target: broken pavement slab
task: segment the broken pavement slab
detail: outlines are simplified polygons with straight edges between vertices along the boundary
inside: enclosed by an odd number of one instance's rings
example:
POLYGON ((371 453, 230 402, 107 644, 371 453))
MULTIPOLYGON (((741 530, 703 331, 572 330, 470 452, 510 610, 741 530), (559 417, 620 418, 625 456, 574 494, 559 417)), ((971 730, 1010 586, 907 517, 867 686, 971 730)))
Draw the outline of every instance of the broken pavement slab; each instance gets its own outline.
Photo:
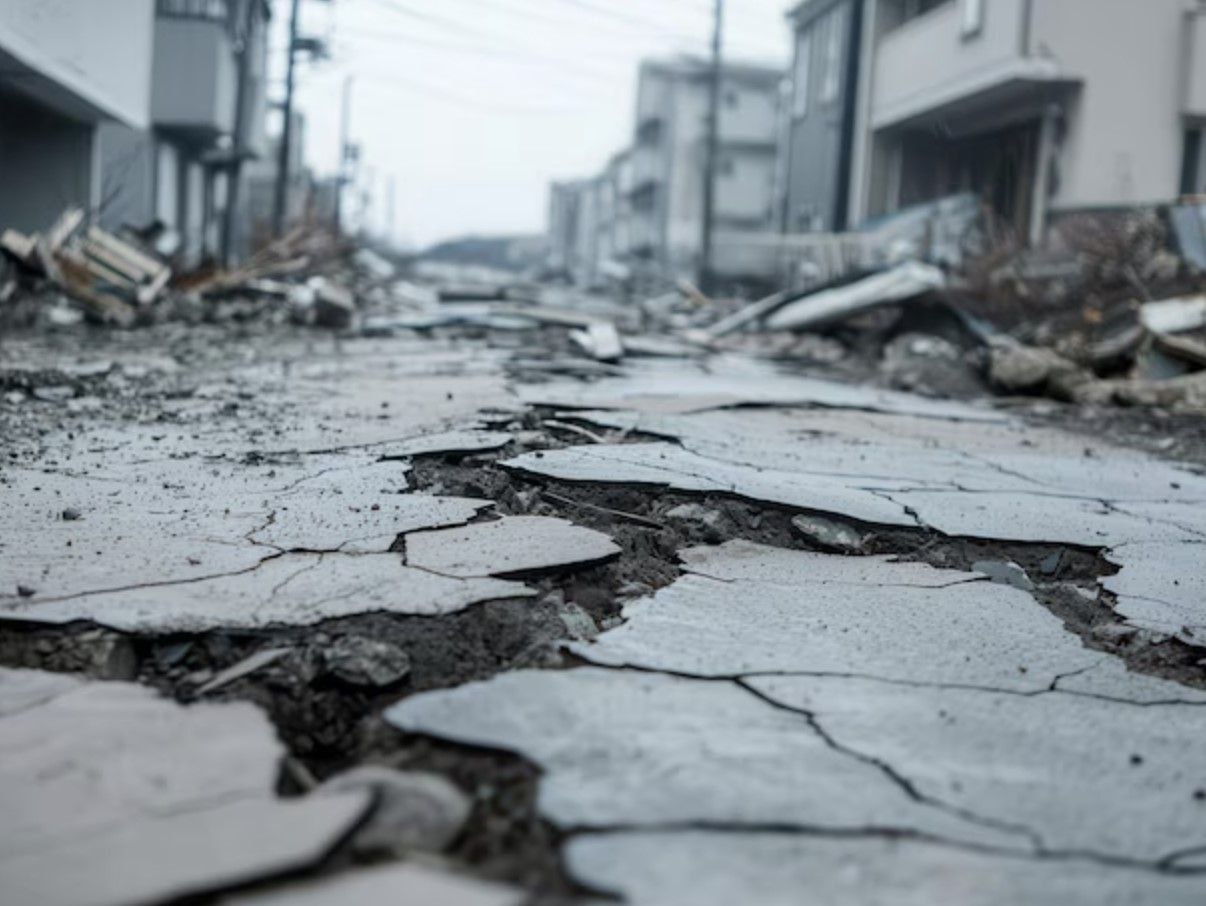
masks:
POLYGON ((512 516, 489 522, 479 522, 464 527, 411 533, 405 537, 406 565, 440 575, 468 579, 474 577, 515 577, 600 563, 618 556, 621 549, 606 535, 559 518, 532 516, 512 516))
POLYGON ((690 549, 681 553, 687 575, 651 596, 628 603, 623 612, 625 622, 589 643, 572 644, 573 653, 595 664, 715 678, 791 673, 873 677, 888 682, 969 686, 1040 693, 1062 676, 1093 666, 1102 656, 1088 650, 1049 612, 1024 592, 983 581, 984 576, 877 557, 855 558, 774 548, 734 540, 719 547, 690 549))
POLYGON ((857 678, 753 677, 751 687, 786 707, 806 710, 836 743, 887 765, 909 780, 920 793, 1004 825, 1027 828, 1049 853, 1079 854, 1155 865, 1183 851, 1206 847, 1206 805, 1206 708, 1194 703, 1139 705, 1066 694, 1019 695, 964 688, 906 687, 857 678))
POLYGON ((1206 648, 1206 540, 1188 542, 1143 542, 1121 545, 1107 552, 1106 559, 1120 567, 1119 573, 1099 579, 1100 586, 1117 597, 1115 611, 1131 625, 1173 636, 1190 645, 1206 648))
POLYGON ((1143 903, 1164 906, 1199 906, 1206 883, 1200 875, 1176 875, 1073 859, 1038 859, 982 852, 912 839, 888 839, 870 834, 839 838, 817 834, 685 829, 669 831, 578 835, 566 845, 568 871, 583 885, 620 896, 634 906, 729 906, 740 903, 761 906, 799 906, 803 902, 840 906, 1003 906, 1124 906, 1143 903))
POLYGON ((929 418, 987 422, 1006 422, 1007 417, 989 408, 922 397, 904 393, 786 374, 758 361, 714 356, 702 364, 648 360, 625 367, 626 376, 601 379, 590 384, 571 381, 519 386, 518 395, 527 404, 584 409, 616 409, 654 413, 685 413, 737 406, 772 405, 797 406, 808 405, 916 415, 929 418))
POLYGON ((613 445, 593 445, 524 454, 502 463, 508 468, 567 481, 605 483, 626 483, 666 487, 681 491, 724 493, 811 510, 842 514, 865 523, 915 527, 916 521, 900 506, 871 491, 844 485, 822 475, 785 471, 706 458, 669 442, 613 445))
POLYGON ((204 632, 217 629, 256 629, 277 626, 302 626, 351 615, 382 612, 411 616, 435 616, 455 613, 477 603, 492 600, 529 597, 535 593, 522 584, 487 578, 458 579, 404 566, 399 554, 297 554, 270 556, 252 569, 202 580, 81 595, 54 600, 15 602, 0 606, 0 619, 59 624, 84 620, 131 633, 154 635, 204 632))
POLYGON ((583 668, 564 671, 518 671, 454 689, 416 695, 390 708, 384 717, 398 729, 472 745, 518 752, 543 768, 538 803, 542 814, 564 829, 712 824, 730 826, 790 825, 837 832, 876 827, 888 832, 911 832, 1026 850, 1030 846, 1026 833, 950 812, 939 803, 919 801, 878 765, 831 745, 802 714, 774 707, 735 683, 704 681, 630 671, 583 668))
POLYGON ((13 902, 90 906, 161 901, 309 867, 324 858, 367 813, 372 798, 363 792, 283 801, 274 795, 283 748, 265 714, 246 703, 180 705, 134 684, 97 682, 4 669, 0 675, 0 805, 7 819, 0 831, 0 888, 13 902))

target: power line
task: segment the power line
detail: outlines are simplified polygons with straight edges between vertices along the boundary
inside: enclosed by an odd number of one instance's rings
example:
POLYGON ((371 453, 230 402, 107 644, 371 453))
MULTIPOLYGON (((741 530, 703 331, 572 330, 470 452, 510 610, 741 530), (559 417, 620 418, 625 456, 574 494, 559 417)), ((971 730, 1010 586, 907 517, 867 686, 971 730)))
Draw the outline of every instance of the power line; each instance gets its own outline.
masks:
POLYGON ((394 74, 386 75, 369 72, 357 71, 357 78, 369 84, 390 87, 395 85, 406 88, 414 88, 449 101, 493 113, 553 116, 581 115, 582 107, 530 107, 518 105, 505 104, 450 90, 446 86, 420 79, 401 77, 394 74))
POLYGON ((555 67, 560 71, 575 73, 598 82, 614 85, 618 73, 583 65, 575 61, 536 52, 520 51, 509 48, 434 40, 412 35, 376 30, 367 30, 343 27, 341 33, 349 35, 355 40, 367 40, 409 45, 476 55, 528 64, 555 67))

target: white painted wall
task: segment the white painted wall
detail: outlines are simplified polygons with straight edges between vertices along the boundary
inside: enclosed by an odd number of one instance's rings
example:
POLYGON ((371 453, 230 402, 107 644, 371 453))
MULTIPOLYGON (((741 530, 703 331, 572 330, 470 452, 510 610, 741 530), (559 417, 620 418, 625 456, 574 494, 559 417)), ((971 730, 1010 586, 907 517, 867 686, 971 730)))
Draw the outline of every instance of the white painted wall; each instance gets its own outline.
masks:
MULTIPOLYGON (((969 82, 990 77, 1021 58, 1022 25, 1025 0, 991 0, 986 6, 985 18, 980 33, 965 40, 962 36, 962 2, 948 3, 891 30, 881 38, 876 54, 871 104, 871 119, 878 126, 888 125, 941 102, 946 94, 958 95, 969 82)), ((1086 40, 1090 37, 1085 31, 1087 6, 1095 5, 1099 0, 1036 0, 1035 6, 1052 5, 1071 11, 1082 23, 1081 39, 1086 40)), ((1146 7, 1146 0, 1130 0, 1138 8, 1146 7)))
POLYGON ((59 100, 74 112, 90 108, 95 119, 115 118, 132 127, 145 128, 149 121, 149 102, 154 14, 154 0, 0 0, 0 50, 46 76, 62 94, 62 98, 42 98, 51 102, 59 100))
POLYGON ((1035 0, 1032 33, 1033 53, 1056 61, 1062 72, 1085 83, 1069 114, 1067 136, 1060 154, 1060 188, 1052 203, 1058 208, 1166 202, 1178 193, 1183 143, 1183 57, 1181 51, 1187 0, 1035 0))

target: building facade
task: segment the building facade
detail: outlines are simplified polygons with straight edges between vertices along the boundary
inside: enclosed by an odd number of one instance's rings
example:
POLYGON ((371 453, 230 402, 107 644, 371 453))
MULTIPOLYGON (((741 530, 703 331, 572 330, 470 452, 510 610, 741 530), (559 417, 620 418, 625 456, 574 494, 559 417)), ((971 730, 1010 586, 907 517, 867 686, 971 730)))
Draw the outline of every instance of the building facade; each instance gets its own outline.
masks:
POLYGON ((1206 188, 1206 4, 1193 0, 806 0, 793 13, 798 39, 792 91, 797 108, 786 152, 790 158, 783 231, 836 230, 963 191, 976 194, 1021 239, 1040 242, 1051 219, 1067 212, 1156 205, 1206 188), (819 121, 816 101, 832 95, 825 89, 832 69, 845 76, 827 120, 819 121), (835 54, 846 59, 831 67, 835 54))
MULTIPOLYGON (((604 170, 595 178, 552 184, 549 206, 550 263, 569 272, 578 283, 590 284, 606 277, 625 275, 659 277, 694 276, 700 263, 703 221, 703 195, 710 66, 705 60, 683 58, 664 61, 646 61, 640 68, 632 145, 613 156, 604 170)), ((714 272, 735 279, 761 267, 750 259, 744 241, 751 237, 771 237, 776 229, 777 148, 780 143, 782 72, 774 67, 729 63, 722 68, 718 130, 718 156, 713 207, 715 235, 714 272)))
MULTIPOLYGON (((700 265, 710 64, 702 60, 683 58, 669 61, 648 61, 641 65, 632 153, 632 259, 650 263, 658 270, 671 275, 693 275, 700 265)), ((774 228, 776 157, 782 72, 774 67, 729 63, 722 67, 718 129, 718 153, 713 213, 717 245, 714 269, 721 274, 736 277, 743 264, 723 248, 741 234, 767 234, 774 228)))
POLYGON ((848 188, 854 135, 863 7, 861 0, 812 0, 795 8, 789 15, 793 30, 793 56, 791 84, 787 99, 786 140, 783 150, 784 190, 779 220, 783 233, 840 232, 849 227, 848 188))
POLYGON ((101 131, 108 124, 141 131, 149 128, 154 26, 154 0, 82 0, 70 3, 48 3, 43 0, 6 0, 0 4, 0 226, 31 232, 44 230, 70 205, 94 212, 101 210, 117 176, 105 159, 101 131))
POLYGON ((271 8, 264 0, 7 0, 0 4, 0 178, 0 224, 29 232, 44 230, 69 206, 83 207, 95 221, 108 228, 145 227, 155 222, 179 239, 174 250, 185 263, 247 249, 246 193, 231 189, 244 181, 243 165, 266 151, 264 125, 267 107, 267 28, 271 8))

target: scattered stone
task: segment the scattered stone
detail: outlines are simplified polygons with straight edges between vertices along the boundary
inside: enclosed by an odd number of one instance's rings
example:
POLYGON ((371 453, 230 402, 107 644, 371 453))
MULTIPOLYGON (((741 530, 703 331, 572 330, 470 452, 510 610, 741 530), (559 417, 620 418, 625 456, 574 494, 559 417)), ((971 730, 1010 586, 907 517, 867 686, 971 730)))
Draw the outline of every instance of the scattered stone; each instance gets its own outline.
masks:
POLYGON ((61 514, 61 518, 65 521, 75 521, 81 519, 81 514, 79 510, 74 508, 65 508, 61 514))
POLYGON ((375 794, 377 802, 369 821, 357 831, 352 846, 363 857, 400 857, 412 851, 443 852, 461 831, 470 814, 472 804, 468 797, 442 776, 418 772, 404 772, 377 766, 360 766, 333 776, 319 787, 318 792, 340 792, 367 788, 375 794))
POLYGON ((398 683, 411 672, 411 659, 405 650, 389 642, 358 636, 346 635, 338 637, 322 649, 322 656, 327 670, 347 683, 359 686, 384 687, 398 683))
POLYGON ((23 598, 33 597, 37 592, 35 588, 26 585, 18 584, 16 587, 18 595, 23 598))
POLYGON ((698 504, 686 503, 677 506, 666 512, 665 519, 693 526, 702 531, 707 541, 716 542, 722 540, 722 532, 725 520, 723 516, 717 511, 698 504))
POLYGON ((581 606, 571 601, 567 602, 563 601, 558 604, 558 613, 565 627, 569 638, 578 641, 588 641, 597 637, 599 633, 599 628, 592 617, 581 606))
POLYGON ((1034 584, 1021 566, 1011 561, 1006 562, 982 560, 976 562, 971 566, 974 572, 981 573, 988 577, 991 582, 1009 586, 1028 592, 1034 590, 1034 584))
POLYGON ((847 554, 858 554, 864 550, 865 539, 862 534, 848 525, 821 517, 805 515, 800 515, 792 518, 792 526, 806 539, 824 549, 847 554))

